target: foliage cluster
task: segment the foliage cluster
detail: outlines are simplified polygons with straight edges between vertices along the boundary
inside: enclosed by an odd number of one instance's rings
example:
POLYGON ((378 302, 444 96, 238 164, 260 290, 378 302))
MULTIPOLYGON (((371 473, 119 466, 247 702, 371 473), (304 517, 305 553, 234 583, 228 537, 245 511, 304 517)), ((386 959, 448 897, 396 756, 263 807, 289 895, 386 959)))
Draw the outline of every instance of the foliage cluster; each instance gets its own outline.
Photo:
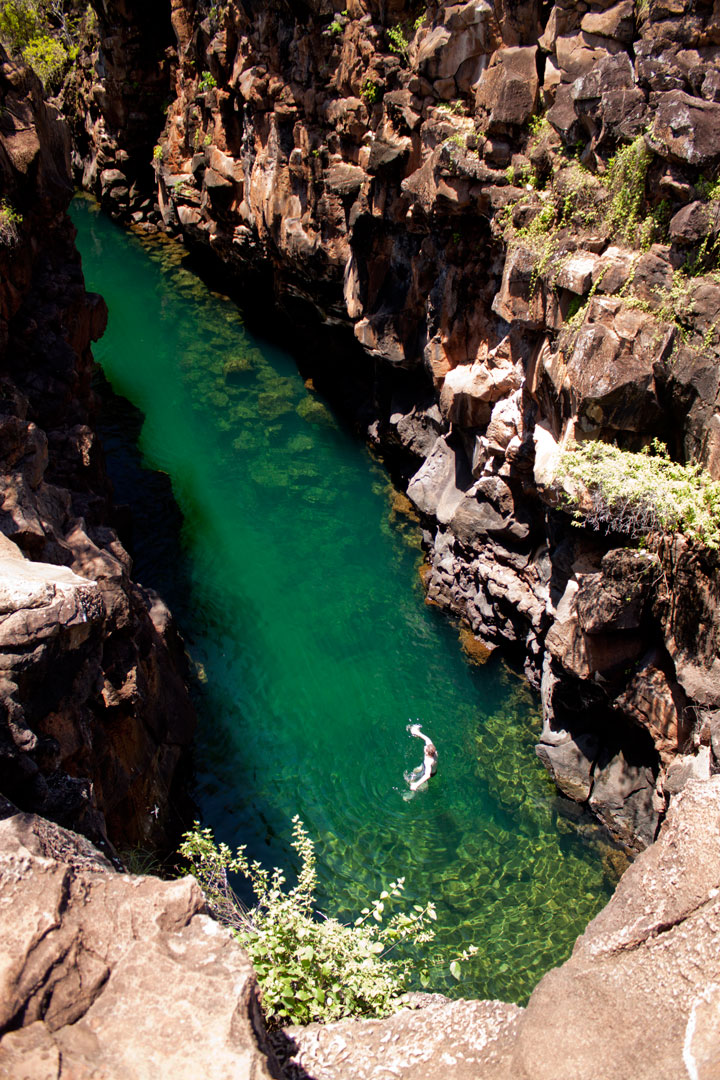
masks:
POLYGON ((198 93, 204 93, 217 87, 217 82, 213 75, 207 70, 202 73, 198 82, 198 93))
MULTIPOLYGON (((317 881, 314 847, 300 819, 294 817, 292 845, 301 862, 297 885, 286 891, 284 874, 276 868, 271 872, 248 859, 242 847, 233 856, 226 844, 215 845, 210 829, 196 827, 186 835, 179 851, 189 862, 215 916, 234 933, 250 955, 263 991, 263 1005, 269 1025, 305 1024, 315 1020, 326 1022, 350 1016, 385 1015, 393 1011, 410 978, 411 960, 389 955, 401 942, 429 942, 435 934, 430 923, 437 918, 433 904, 415 905, 410 913, 399 911, 386 921, 386 907, 403 894, 404 878, 393 882, 349 926, 314 910, 317 881), (228 872, 239 873, 251 882, 257 903, 250 911, 242 905, 229 884, 228 872)), ((454 960, 450 970, 459 978, 459 962, 454 960)))
MULTIPOLYGON (((647 210, 646 199, 647 174, 652 155, 641 135, 615 153, 603 175, 595 175, 578 161, 568 161, 566 165, 554 171, 549 186, 540 195, 541 203, 535 216, 529 223, 518 228, 514 224, 514 211, 525 203, 530 207, 539 197, 529 192, 505 209, 500 224, 507 244, 521 243, 535 253, 536 261, 532 279, 532 292, 548 267, 553 262, 557 273, 560 269, 564 233, 568 230, 598 232, 644 251, 665 234, 670 207, 665 201, 653 210, 647 210)), ((528 188, 537 187, 537 178, 525 171, 520 177, 512 167, 506 174, 509 183, 521 182, 528 188)), ((531 125, 533 138, 541 138, 547 124, 546 118, 536 117, 531 125)), ((624 292, 629 294, 631 280, 624 292)))
POLYGON ((451 115, 466 115, 466 103, 461 99, 456 99, 450 102, 442 102, 437 105, 438 110, 451 115))
POLYGON ((377 103, 381 97, 380 87, 373 79, 368 77, 362 84, 361 94, 366 103, 371 106, 377 103))
POLYGON ((595 441, 583 443, 561 455, 557 467, 558 480, 579 481, 589 495, 589 504, 580 497, 567 496, 578 520, 633 536, 678 532, 716 551, 720 546, 720 482, 714 480, 697 464, 682 465, 671 460, 664 445, 654 439, 651 446, 638 453, 622 450, 615 446, 595 441))
POLYGON ((215 31, 220 27, 228 12, 229 3, 220 3, 219 0, 212 0, 209 8, 208 15, 212 27, 215 31))
MULTIPOLYGON (((645 197, 647 172, 653 156, 645 141, 644 136, 640 135, 629 144, 621 148, 610 161, 603 180, 610 196, 609 203, 605 215, 605 222, 611 233, 622 237, 629 242, 635 241, 641 220, 645 197)), ((643 230, 639 246, 649 246, 643 230)))
POLYGON ((19 237, 18 227, 23 221, 22 215, 18 213, 8 201, 4 199, 0 201, 0 246, 7 247, 13 246, 17 241, 19 237))
POLYGON ((410 43, 406 31, 402 25, 398 24, 388 29, 387 33, 390 51, 400 56, 403 60, 407 62, 409 55, 409 47, 410 43))
POLYGON ((94 20, 92 9, 75 0, 4 0, 0 7, 0 39, 13 57, 23 59, 35 72, 50 92, 57 90, 68 67, 77 54, 79 40, 84 26, 88 26, 94 20))

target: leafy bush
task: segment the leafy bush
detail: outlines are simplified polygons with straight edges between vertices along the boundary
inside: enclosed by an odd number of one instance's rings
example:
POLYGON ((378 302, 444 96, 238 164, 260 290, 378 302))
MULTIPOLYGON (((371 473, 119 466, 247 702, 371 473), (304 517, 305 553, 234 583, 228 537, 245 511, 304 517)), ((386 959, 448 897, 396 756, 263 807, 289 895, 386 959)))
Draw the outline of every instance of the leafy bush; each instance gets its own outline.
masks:
POLYGON ((641 221, 648 167, 652 159, 652 153, 647 146, 644 138, 641 134, 628 145, 620 149, 610 161, 604 180, 610 194, 611 198, 606 220, 610 229, 629 240, 635 239, 638 225, 641 221))
POLYGON ((216 80, 212 74, 208 71, 204 71, 201 76, 198 83, 198 92, 203 93, 218 86, 216 80))
POLYGON ((52 91, 59 89, 70 58, 67 50, 61 41, 48 35, 41 35, 33 38, 23 51, 23 58, 34 71, 42 81, 47 90, 52 91))
MULTIPOLYGON (((257 862, 250 862, 241 846, 234 856, 225 844, 216 845, 210 830, 197 825, 185 836, 179 852, 188 860, 217 920, 231 928, 252 959, 263 994, 263 1007, 270 1026, 335 1020, 352 1016, 382 1016, 394 1011, 409 979, 412 960, 390 957, 389 953, 402 941, 427 942, 435 935, 428 922, 437 918, 432 904, 416 905, 410 914, 398 912, 385 922, 385 906, 402 895, 404 878, 391 883, 369 907, 364 908, 353 924, 346 925, 315 911, 316 872, 314 847, 299 817, 293 818, 293 846, 301 862, 297 886, 285 892, 285 877, 279 869, 268 871, 257 862), (250 911, 244 907, 228 883, 228 871, 243 874, 251 883, 258 903, 250 911)), ((453 961, 453 974, 459 978, 458 961, 453 961)))
POLYGON ((0 246, 10 247, 17 243, 19 236, 18 226, 22 223, 22 215, 15 210, 10 203, 3 199, 0 203, 0 246))
POLYGON ((560 456, 556 478, 579 481, 587 491, 589 504, 580 496, 567 496, 577 519, 634 536, 660 532, 680 532, 714 550, 720 548, 720 482, 712 480, 699 464, 682 465, 671 460, 664 445, 655 440, 651 446, 636 454, 601 442, 585 442, 560 456))
POLYGON ((0 6, 0 39, 13 55, 20 55, 29 42, 40 31, 40 22, 37 7, 26 0, 5 0, 0 6))
POLYGON ((388 29, 387 34, 389 41, 389 47, 391 51, 399 55, 403 60, 407 61, 409 53, 409 41, 404 29, 401 25, 397 25, 388 29))
POLYGON ((77 56, 78 44, 83 28, 89 31, 94 14, 90 8, 84 14, 79 0, 1 0, 0 5, 0 38, 13 56, 20 58, 32 68, 50 92, 57 90, 70 63, 77 56))
POLYGON ((361 91, 362 96, 368 105, 374 105, 380 100, 381 94, 379 86, 371 78, 367 78, 364 82, 361 91))

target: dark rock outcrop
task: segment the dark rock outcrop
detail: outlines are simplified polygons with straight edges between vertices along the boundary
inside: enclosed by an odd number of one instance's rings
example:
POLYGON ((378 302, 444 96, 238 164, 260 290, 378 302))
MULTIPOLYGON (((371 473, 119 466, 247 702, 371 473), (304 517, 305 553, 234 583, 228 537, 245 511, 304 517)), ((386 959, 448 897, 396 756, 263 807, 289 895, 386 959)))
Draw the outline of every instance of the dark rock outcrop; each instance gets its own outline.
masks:
POLYGON ((64 212, 72 194, 69 132, 54 108, 44 103, 38 79, 0 53, 0 174, 5 203, 20 220, 0 245, 0 570, 0 790, 22 809, 34 811, 122 847, 172 844, 184 798, 176 786, 195 722, 183 678, 183 650, 163 601, 131 580, 131 558, 118 540, 100 446, 92 429, 94 404, 90 344, 104 330, 106 311, 102 299, 85 291, 73 229, 64 212))

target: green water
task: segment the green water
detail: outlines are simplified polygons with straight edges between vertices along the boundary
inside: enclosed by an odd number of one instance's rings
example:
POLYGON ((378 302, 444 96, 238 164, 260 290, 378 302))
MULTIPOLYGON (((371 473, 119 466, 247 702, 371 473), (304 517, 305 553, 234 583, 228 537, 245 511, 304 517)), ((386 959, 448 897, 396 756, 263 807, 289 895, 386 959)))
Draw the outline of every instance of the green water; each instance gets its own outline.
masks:
POLYGON ((138 445, 145 465, 167 473, 183 517, 180 541, 156 477, 133 464, 133 425, 121 408, 107 422, 108 453, 118 498, 133 503, 138 517, 136 574, 164 594, 179 618, 199 679, 198 802, 217 836, 232 845, 243 841, 266 864, 291 866, 290 820, 298 812, 317 844, 324 908, 349 917, 390 879, 404 874, 408 903, 434 898, 438 912, 434 986, 465 994, 523 1001, 541 974, 568 955, 576 936, 607 899, 611 888, 596 838, 569 825, 555 810, 554 791, 532 750, 539 724, 537 698, 498 662, 474 668, 463 660, 455 628, 438 612, 425 606, 418 571, 421 560, 417 527, 395 511, 385 472, 299 377, 292 356, 249 334, 235 305, 207 290, 183 265, 180 246, 138 239, 119 230, 83 199, 72 207, 88 287, 104 294, 110 313, 108 332, 93 351, 115 391, 133 402, 145 417, 138 445), (406 733, 406 723, 419 718, 439 749, 439 773, 411 799, 402 774, 422 761, 421 744, 406 733), (457 988, 447 974, 449 960, 470 942, 480 950, 457 988))

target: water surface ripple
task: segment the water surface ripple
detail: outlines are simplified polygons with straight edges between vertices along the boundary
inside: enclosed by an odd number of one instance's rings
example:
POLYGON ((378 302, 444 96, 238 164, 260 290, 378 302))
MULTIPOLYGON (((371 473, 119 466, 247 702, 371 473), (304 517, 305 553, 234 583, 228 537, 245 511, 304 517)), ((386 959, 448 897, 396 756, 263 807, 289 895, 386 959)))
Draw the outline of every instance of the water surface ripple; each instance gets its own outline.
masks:
POLYGON ((470 942, 480 949, 455 993, 522 1001, 543 972, 566 957, 577 934, 605 901, 611 888, 598 844, 557 816, 552 788, 532 749, 539 727, 538 702, 523 682, 495 661, 482 669, 465 663, 453 625, 422 601, 418 529, 393 508, 393 493, 382 469, 303 382, 290 355, 248 333, 236 306, 208 290, 183 264, 179 245, 139 239, 116 228, 88 200, 77 199, 72 209, 88 287, 102 293, 109 305, 109 326, 94 352, 113 388, 145 416, 136 453, 133 419, 121 403, 109 411, 104 435, 117 498, 133 505, 137 517, 136 576, 162 593, 176 612, 199 677, 198 797, 205 819, 228 844, 244 843, 263 862, 291 867, 290 820, 298 812, 317 844, 324 908, 349 917, 390 879, 404 874, 408 902, 437 901, 438 937, 429 949, 435 989, 448 987, 448 961, 470 942), (410 799, 402 773, 421 762, 421 744, 405 732, 409 720, 420 720, 439 748, 438 776, 410 799), (184 521, 178 546, 175 520, 158 476, 147 469, 166 472, 184 521))

